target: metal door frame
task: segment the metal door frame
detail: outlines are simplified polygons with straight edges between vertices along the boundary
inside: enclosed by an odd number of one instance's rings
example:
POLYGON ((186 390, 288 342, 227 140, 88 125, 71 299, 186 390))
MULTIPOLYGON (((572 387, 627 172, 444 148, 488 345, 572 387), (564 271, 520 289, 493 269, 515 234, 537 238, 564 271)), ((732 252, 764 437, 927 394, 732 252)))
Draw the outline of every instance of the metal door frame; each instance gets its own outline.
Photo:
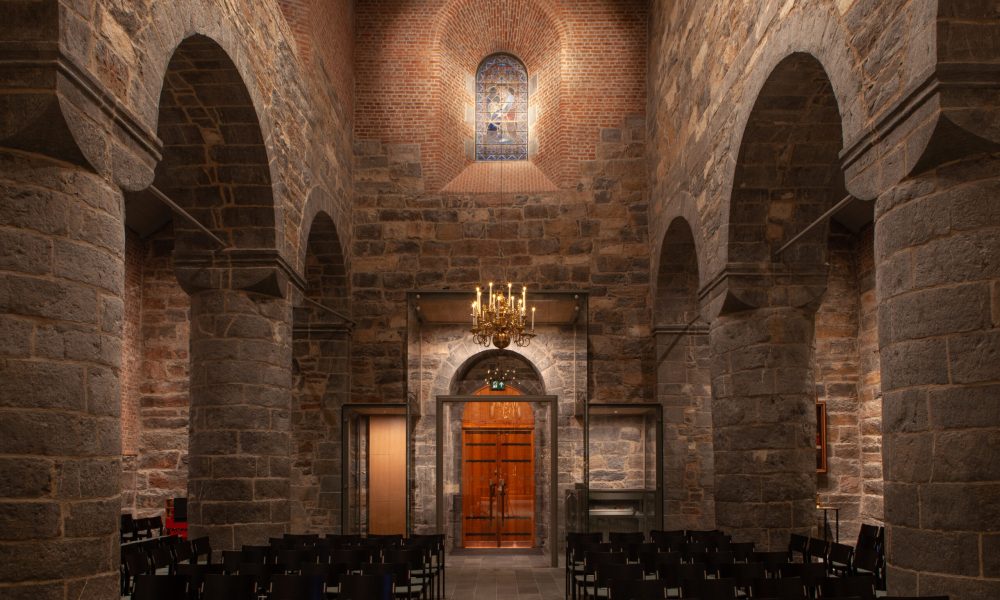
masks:
MULTIPOLYGON (((558 567, 558 497, 558 397, 553 395, 523 395, 512 401, 535 403, 544 405, 549 409, 550 429, 550 488, 549 492, 550 514, 550 524, 548 530, 551 566, 558 567)), ((445 512, 444 479, 442 475, 444 468, 444 407, 446 403, 498 402, 497 396, 456 395, 438 395, 436 399, 435 489, 436 499, 436 528, 438 533, 445 533, 444 518, 445 512)))

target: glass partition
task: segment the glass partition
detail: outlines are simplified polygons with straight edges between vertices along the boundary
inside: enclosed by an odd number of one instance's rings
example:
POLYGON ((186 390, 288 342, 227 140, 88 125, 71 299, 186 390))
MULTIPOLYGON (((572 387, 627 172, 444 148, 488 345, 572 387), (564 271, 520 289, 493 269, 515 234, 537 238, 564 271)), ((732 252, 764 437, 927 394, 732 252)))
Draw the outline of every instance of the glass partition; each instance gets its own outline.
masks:
POLYGON ((411 529, 410 508, 410 442, 412 427, 411 415, 407 404, 346 404, 342 414, 342 492, 344 500, 342 504, 342 531, 346 534, 378 535, 393 534, 409 534, 411 529))
POLYGON ((645 531, 662 528, 663 468, 662 443, 663 432, 662 407, 658 404, 588 404, 585 416, 585 484, 574 493, 576 520, 581 530, 594 532, 627 531, 645 531))

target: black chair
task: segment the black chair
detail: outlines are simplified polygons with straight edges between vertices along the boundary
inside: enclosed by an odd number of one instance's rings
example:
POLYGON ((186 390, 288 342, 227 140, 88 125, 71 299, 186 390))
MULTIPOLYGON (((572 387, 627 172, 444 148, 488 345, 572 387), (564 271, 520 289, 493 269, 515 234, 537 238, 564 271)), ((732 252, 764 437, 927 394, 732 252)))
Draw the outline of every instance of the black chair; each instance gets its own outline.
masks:
POLYGON ((612 549, 615 551, 624 551, 626 547, 631 544, 637 544, 645 542, 645 535, 641 532, 609 532, 609 541, 612 545, 612 549))
MULTIPOLYGON (((599 565, 596 570, 595 584, 592 589, 593 593, 588 597, 597 598, 608 598, 610 594, 610 587, 613 582, 624 582, 641 581, 644 577, 643 571, 641 566, 637 564, 631 564, 610 563, 599 565)), ((589 594, 585 594, 586 599, 589 594)))
POLYGON ((122 558, 123 566, 121 588, 122 595, 126 595, 130 594, 133 587, 135 577, 143 575, 151 574, 151 564, 147 554, 140 549, 134 547, 123 553, 122 558))
POLYGON ((390 576, 376 575, 348 574, 341 579, 341 585, 337 600, 391 600, 392 594, 392 580, 390 576))
POLYGON ((789 560, 794 560, 796 552, 799 556, 800 562, 808 562, 808 556, 807 558, 809 539, 807 536, 792 533, 794 534, 790 534, 788 549, 789 560))
POLYGON ((681 547, 687 540, 684 531, 680 530, 668 530, 662 531, 658 530, 654 530, 650 532, 650 540, 656 544, 661 551, 680 551, 681 547))
POLYGON ((658 550, 656 543, 646 542, 629 544, 624 547, 624 551, 627 555, 628 562, 639 563, 641 562, 640 558, 643 554, 656 553, 658 550))
POLYGON ((444 594, 445 572, 445 536, 442 534, 415 534, 409 537, 413 542, 426 548, 429 554, 430 560, 430 568, 437 583, 436 597, 442 598, 444 594))
POLYGON ((780 551, 774 551, 762 552, 758 551, 753 553, 752 558, 752 562, 758 562, 763 564, 770 577, 778 577, 781 566, 789 562, 789 553, 780 551))
POLYGON ((256 600, 256 592, 254 579, 250 576, 239 575, 206 574, 203 587, 202 600, 256 600))
POLYGON ((696 597, 700 600, 734 600, 737 595, 735 579, 721 578, 716 579, 706 579, 699 581, 694 581, 688 582, 687 587, 683 588, 685 597, 696 597))
POLYGON ((150 552, 153 574, 164 575, 170 575, 174 574, 174 560, 169 548, 165 546, 153 546, 150 552))
POLYGON ((735 562, 750 562, 755 549, 755 544, 752 542, 742 542, 736 543, 734 542, 729 544, 729 551, 733 552, 735 562))
POLYGON ((808 594, 812 597, 816 597, 818 590, 827 577, 827 571, 825 563, 788 563, 781 566, 779 570, 781 577, 797 577, 801 578, 808 594))
MULTIPOLYGON (((274 565, 259 563, 241 563, 239 566, 239 575, 251 577, 255 583, 258 593, 265 593, 270 587, 273 576, 276 574, 276 568, 274 565)), ((277 571, 277 573, 283 573, 283 569, 277 571)))
POLYGON ((682 555, 678 552, 665 552, 657 551, 655 552, 644 552, 640 554, 639 563, 646 574, 655 575, 661 565, 677 565, 682 563, 682 555))
POLYGON ((705 563, 708 573, 714 576, 718 576, 720 566, 727 564, 731 564, 735 562, 734 554, 730 551, 711 551, 706 554, 705 559, 705 563))
POLYGON ((242 563, 242 554, 240 551, 224 550, 222 553, 222 563, 225 574, 234 575, 239 573, 239 568, 242 563))
POLYGON ((132 600, 183 600, 187 595, 187 582, 185 578, 171 575, 155 575, 146 574, 136 576, 133 590, 131 596, 132 600))
POLYGON ((854 549, 847 545, 838 543, 830 543, 827 564, 828 572, 832 575, 846 575, 851 574, 852 570, 853 557, 854 549))
MULTIPOLYGON (((430 553, 425 547, 411 547, 407 548, 388 548, 383 553, 385 563, 404 564, 407 570, 405 579, 407 588, 416 587, 431 590, 435 588, 434 573, 430 566, 430 553)), ((397 578, 397 587, 404 585, 397 578)), ((394 592, 399 595, 399 589, 394 592)), ((411 595, 407 591, 407 596, 411 595)), ((427 593, 429 598, 429 590, 427 593)))
POLYGON ((658 580, 637 580, 635 581, 612 581, 610 591, 610 600, 662 600, 667 597, 668 589, 666 582, 658 580))
POLYGON ((301 574, 305 576, 320 577, 324 582, 325 592, 328 594, 335 594, 339 592, 342 578, 348 571, 346 565, 333 565, 325 563, 313 563, 302 565, 301 574))
POLYGON ((121 514, 120 519, 120 541, 122 544, 136 540, 136 534, 134 518, 131 514, 121 514))
POLYGON ((204 556, 206 560, 206 564, 212 564, 212 551, 209 538, 205 536, 191 540, 191 544, 193 555, 192 559, 194 564, 199 563, 202 556, 204 556))
POLYGON ((323 577, 286 574, 277 574, 272 576, 269 598, 271 600, 325 600, 326 596, 325 580, 323 577))
POLYGON ((949 595, 941 595, 937 596, 885 596, 879 597, 879 600, 950 600, 949 595))
POLYGON ((755 580, 765 578, 766 574, 763 563, 733 563, 719 565, 719 576, 725 578, 732 578, 735 582, 737 589, 742 591, 745 596, 750 596, 753 583, 755 580))
POLYGON ((582 590, 584 599, 588 596, 589 591, 594 590, 597 582, 597 571, 605 565, 612 564, 626 564, 627 556, 622 552, 596 551, 588 550, 585 555, 583 568, 581 573, 574 576, 573 583, 572 598, 577 598, 582 590))
POLYGON ((804 584, 801 578, 797 577, 784 577, 780 578, 773 578, 759 579, 755 580, 752 586, 752 596, 754 599, 763 598, 771 598, 779 600, 808 600, 804 584))
POLYGON ((855 575, 851 576, 824 579, 821 585, 821 589, 823 598, 840 596, 847 597, 856 596, 864 600, 874 600, 876 597, 876 582, 874 577, 869 575, 855 575))
POLYGON ((663 565, 663 568, 658 567, 658 578, 666 583, 669 588, 678 590, 678 595, 680 595, 687 585, 689 588, 692 582, 700 581, 706 579, 706 569, 703 563, 684 563, 676 565, 663 565))
POLYGON ((805 562, 820 562, 825 563, 828 561, 829 545, 825 540, 810 537, 808 540, 808 544, 805 562))
POLYGON ((188 586, 188 600, 198 600, 201 596, 202 590, 206 576, 210 574, 222 574, 222 565, 218 564, 213 565, 193 564, 179 564, 176 568, 176 572, 177 576, 183 577, 187 580, 188 586))
POLYGON ((243 546, 240 552, 242 563, 251 563, 266 564, 272 562, 271 559, 272 552, 270 546, 243 546))
POLYGON ((149 537, 162 537, 164 534, 164 524, 161 514, 148 519, 148 531, 149 537))

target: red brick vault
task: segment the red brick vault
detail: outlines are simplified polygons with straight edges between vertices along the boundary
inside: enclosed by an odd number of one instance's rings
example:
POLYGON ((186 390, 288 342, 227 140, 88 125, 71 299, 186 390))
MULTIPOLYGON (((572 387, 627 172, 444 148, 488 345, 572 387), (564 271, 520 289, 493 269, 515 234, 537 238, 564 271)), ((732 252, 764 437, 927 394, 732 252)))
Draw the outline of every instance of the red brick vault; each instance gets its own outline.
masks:
POLYGON ((377 0, 367 3, 357 14, 356 92, 358 99, 354 138, 389 143, 416 143, 421 145, 422 167, 428 189, 439 189, 458 174, 471 160, 466 148, 472 140, 473 79, 480 60, 495 52, 513 53, 525 63, 531 84, 530 115, 531 160, 560 188, 574 185, 580 173, 579 161, 595 159, 600 129, 619 126, 623 114, 643 114, 645 105, 645 9, 644 2, 596 0, 566 2, 558 0, 436 0, 425 2, 377 0))

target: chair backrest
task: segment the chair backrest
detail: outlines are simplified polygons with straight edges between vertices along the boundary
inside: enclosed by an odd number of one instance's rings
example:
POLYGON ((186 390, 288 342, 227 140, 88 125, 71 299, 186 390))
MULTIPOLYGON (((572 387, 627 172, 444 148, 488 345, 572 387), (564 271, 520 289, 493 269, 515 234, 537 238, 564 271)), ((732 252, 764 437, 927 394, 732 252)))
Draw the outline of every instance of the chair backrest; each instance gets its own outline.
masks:
POLYGON ((853 558, 853 548, 847 545, 834 542, 835 543, 830 543, 828 557, 830 563, 834 565, 847 566, 851 565, 853 558))
POLYGON ((650 538, 652 542, 656 544, 661 551, 679 551, 681 547, 686 541, 686 537, 683 531, 679 530, 674 530, 658 531, 650 531, 650 538))
POLYGON ((255 583, 253 577, 242 575, 232 575, 206 574, 204 582, 202 600, 255 600, 255 583))
POLYGON ((755 580, 751 586, 753 597, 779 598, 783 600, 805 600, 809 597, 806 595, 804 583, 800 577, 783 577, 779 578, 763 578, 755 580))
POLYGON ((637 564, 621 564, 609 563, 600 565, 596 567, 596 578, 598 583, 598 587, 607 587, 610 582, 642 580, 644 576, 643 571, 641 566, 637 564))
POLYGON ((827 562, 829 551, 829 544, 823 539, 809 537, 806 556, 806 561, 810 561, 813 559, 817 559, 822 562, 827 562))
POLYGON ((347 574, 342 578, 340 592, 338 596, 338 600, 390 600, 393 591, 391 577, 380 575, 347 574))
POLYGON ((794 560, 796 552, 800 555, 800 558, 804 563, 807 559, 806 555, 808 548, 809 537, 798 534, 792 533, 789 538, 788 553, 794 560))
POLYGON ((269 561, 271 550, 269 546, 243 546, 241 550, 241 561, 244 563, 258 563, 263 564, 269 561))
POLYGON ((240 565, 242 562, 242 554, 240 551, 224 550, 222 553, 222 564, 226 573, 231 574, 236 574, 239 570, 240 565))
POLYGON ((212 551, 209 538, 206 536, 197 538, 191 541, 192 550, 194 554, 195 563, 199 560, 201 556, 206 556, 206 563, 211 563, 212 555, 212 551))
POLYGON ((148 519, 148 523, 149 527, 149 531, 153 534, 157 536, 162 536, 163 534, 164 523, 161 515, 157 515, 148 519))
POLYGON ((737 588, 735 580, 730 578, 717 578, 688 582, 686 586, 682 586, 685 596, 693 596, 703 600, 730 600, 736 598, 737 594, 737 588))
POLYGON ((732 563, 719 565, 719 576, 725 578, 731 578, 735 580, 737 587, 742 588, 748 592, 754 581, 760 578, 764 578, 766 574, 763 563, 732 563))
POLYGON ((623 550, 628 545, 642 543, 645 539, 643 532, 609 532, 609 541, 614 549, 619 550, 623 550))
POLYGON ((754 552, 755 546, 754 542, 731 542, 728 549, 733 552, 735 561, 740 562, 749 562, 754 552))
POLYGON ((829 577, 823 580, 821 584, 822 595, 824 598, 840 596, 846 597, 855 596, 863 600, 872 600, 876 597, 874 576, 866 575, 852 575, 854 576, 836 577, 829 577))
POLYGON ((667 597, 668 588, 667 584, 660 580, 637 580, 633 581, 611 582, 610 593, 609 600, 662 600, 667 597))
POLYGON ((277 574, 271 577, 271 584, 269 600, 325 600, 325 578, 316 576, 281 574, 277 574))
POLYGON ((135 600, 175 600, 186 597, 187 592, 187 582, 185 578, 169 575, 146 575, 137 575, 131 598, 135 600))
POLYGON ((941 595, 937 596, 883 596, 878 599, 880 600, 950 600, 949 595, 941 595))

